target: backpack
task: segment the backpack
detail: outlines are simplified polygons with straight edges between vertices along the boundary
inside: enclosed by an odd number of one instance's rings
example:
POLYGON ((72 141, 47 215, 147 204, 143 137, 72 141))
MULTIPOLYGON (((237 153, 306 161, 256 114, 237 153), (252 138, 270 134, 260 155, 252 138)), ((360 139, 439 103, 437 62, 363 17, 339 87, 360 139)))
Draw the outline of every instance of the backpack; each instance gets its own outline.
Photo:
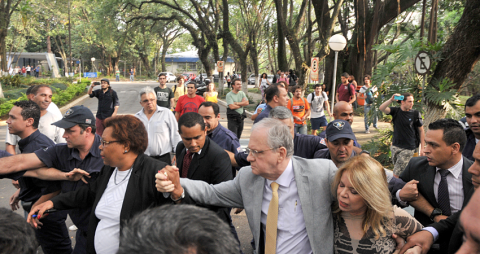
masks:
POLYGON ((367 104, 372 104, 374 101, 374 99, 372 91, 371 91, 369 87, 365 93, 366 97, 365 100, 367 104))

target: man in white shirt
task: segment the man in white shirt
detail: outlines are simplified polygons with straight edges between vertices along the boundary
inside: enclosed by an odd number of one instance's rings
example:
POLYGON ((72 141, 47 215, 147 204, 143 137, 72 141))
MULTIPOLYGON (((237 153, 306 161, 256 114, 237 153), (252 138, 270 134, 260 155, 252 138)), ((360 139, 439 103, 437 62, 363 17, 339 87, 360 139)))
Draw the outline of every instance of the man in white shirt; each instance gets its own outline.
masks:
POLYGON ((330 116, 330 108, 327 95, 322 89, 322 84, 316 84, 314 89, 315 91, 307 96, 307 100, 310 105, 311 113, 311 119, 310 119, 312 126, 312 135, 317 135, 317 131, 321 128, 325 130, 328 123, 324 113, 324 109, 326 109, 329 116, 330 116))
MULTIPOLYGON (((58 127, 51 124, 62 119, 62 115, 55 114, 47 110, 51 103, 52 95, 52 91, 50 87, 46 85, 36 85, 32 86, 30 91, 27 90, 27 98, 31 100, 39 105, 41 111, 41 115, 38 129, 41 133, 45 135, 49 138, 56 143, 65 143, 66 141, 63 137, 64 129, 58 127)), ((17 135, 10 134, 7 128, 6 141, 5 139, 6 146, 5 150, 11 154, 16 154, 15 149, 17 144, 20 139, 17 135)))
POLYGON ((168 108, 157 106, 157 99, 155 91, 150 87, 145 87, 140 92, 140 104, 144 108, 134 115, 143 122, 148 134, 148 146, 145 154, 171 165, 172 161, 171 162, 170 152, 175 151, 176 145, 182 140, 178 132, 178 126, 175 118, 168 108))

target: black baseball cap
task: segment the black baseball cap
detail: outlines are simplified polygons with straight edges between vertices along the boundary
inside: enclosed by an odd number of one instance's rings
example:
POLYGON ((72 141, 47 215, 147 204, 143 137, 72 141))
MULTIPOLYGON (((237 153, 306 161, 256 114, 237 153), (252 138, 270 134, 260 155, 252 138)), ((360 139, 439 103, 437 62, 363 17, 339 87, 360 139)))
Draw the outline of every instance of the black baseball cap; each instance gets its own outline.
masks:
POLYGON ((85 124, 95 126, 95 118, 93 114, 90 109, 87 108, 82 105, 78 106, 75 106, 67 110, 63 118, 59 121, 53 123, 51 124, 64 129, 70 128, 78 124, 85 124))
POLYGON ((109 79, 103 78, 105 79, 101 79, 101 81, 105 81, 106 82, 110 85, 109 79))
POLYGON ((352 140, 356 140, 356 138, 350 125, 347 121, 338 119, 331 122, 327 125, 326 132, 326 137, 328 141, 334 141, 340 138, 347 138, 352 140))

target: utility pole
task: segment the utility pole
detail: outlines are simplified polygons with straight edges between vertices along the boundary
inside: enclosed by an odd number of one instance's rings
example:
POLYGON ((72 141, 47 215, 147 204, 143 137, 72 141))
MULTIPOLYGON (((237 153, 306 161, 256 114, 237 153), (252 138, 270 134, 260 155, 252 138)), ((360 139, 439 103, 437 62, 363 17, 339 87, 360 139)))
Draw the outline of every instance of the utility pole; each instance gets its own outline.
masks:
MULTIPOLYGON (((71 67, 73 72, 72 64, 73 64, 72 56, 71 43, 71 25, 70 14, 71 4, 71 0, 69 0, 68 3, 68 19, 69 41, 69 45, 70 63, 70 69, 71 67)), ((70 73, 70 71, 68 71, 68 64, 67 66, 67 73, 70 73)))

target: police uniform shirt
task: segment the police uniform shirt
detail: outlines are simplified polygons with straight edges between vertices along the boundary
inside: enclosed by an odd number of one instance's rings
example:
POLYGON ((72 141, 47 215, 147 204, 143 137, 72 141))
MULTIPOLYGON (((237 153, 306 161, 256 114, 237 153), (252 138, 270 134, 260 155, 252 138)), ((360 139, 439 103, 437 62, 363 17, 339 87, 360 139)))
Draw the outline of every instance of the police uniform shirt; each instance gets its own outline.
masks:
POLYGON ((235 134, 231 131, 222 126, 219 122, 218 125, 210 134, 208 134, 209 138, 222 148, 235 154, 238 154, 240 149, 241 149, 239 141, 235 134))
MULTIPOLYGON (((40 198, 42 194, 49 194, 46 191, 46 187, 52 182, 41 180, 36 178, 28 177, 21 177, 19 180, 20 190, 19 199, 25 202, 34 202, 40 198)), ((43 134, 37 129, 36 131, 26 138, 22 139, 18 142, 19 148, 22 154, 27 153, 32 153, 37 150, 51 146, 55 144, 52 140, 43 134)))
MULTIPOLYGON (((95 138, 89 152, 83 160, 80 158, 78 150, 74 148, 68 148, 67 144, 59 144, 35 151, 35 153, 40 160, 48 167, 52 167, 64 172, 69 172, 75 168, 79 168, 90 173, 91 178, 84 178, 89 182, 93 182, 96 178, 104 165, 101 157, 99 148, 100 144, 100 136, 95 134, 95 138)), ((91 206, 87 208, 79 208, 71 210, 69 212, 70 217, 77 227, 84 231, 88 231, 88 223, 91 210, 91 206)), ((86 184, 82 181, 73 182, 69 181, 60 181, 54 186, 49 186, 49 192, 61 189, 61 193, 77 190, 86 184)))

